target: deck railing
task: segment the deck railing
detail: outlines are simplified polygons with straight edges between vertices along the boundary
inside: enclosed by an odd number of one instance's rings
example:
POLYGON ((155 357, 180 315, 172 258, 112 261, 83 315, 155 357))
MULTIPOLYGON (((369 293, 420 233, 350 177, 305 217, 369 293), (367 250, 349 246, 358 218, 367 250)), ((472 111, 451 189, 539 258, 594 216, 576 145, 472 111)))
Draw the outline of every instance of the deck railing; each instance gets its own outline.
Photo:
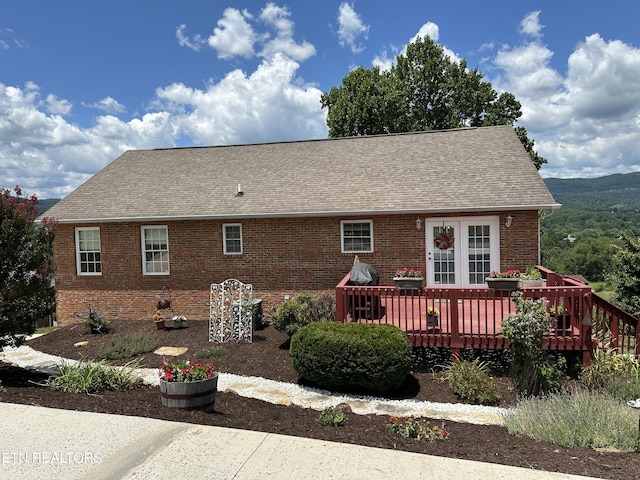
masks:
MULTIPOLYGON (((455 354, 462 348, 507 349, 509 344, 500 334, 502 320, 515 312, 515 306, 509 292, 492 290, 484 287, 423 288, 419 290, 400 290, 393 286, 350 286, 348 273, 336 287, 336 320, 343 322, 352 321, 394 324, 405 331, 414 346, 433 346, 450 347, 455 354), (428 314, 429 308, 438 310, 438 322, 435 326, 428 314)), ((555 323, 545 342, 545 347, 551 350, 583 352, 583 361, 590 362, 593 347, 604 346, 638 354, 638 338, 637 319, 593 294, 590 287, 570 278, 562 276, 542 267, 538 267, 546 279, 547 287, 521 288, 524 298, 547 299, 549 311, 555 323)))

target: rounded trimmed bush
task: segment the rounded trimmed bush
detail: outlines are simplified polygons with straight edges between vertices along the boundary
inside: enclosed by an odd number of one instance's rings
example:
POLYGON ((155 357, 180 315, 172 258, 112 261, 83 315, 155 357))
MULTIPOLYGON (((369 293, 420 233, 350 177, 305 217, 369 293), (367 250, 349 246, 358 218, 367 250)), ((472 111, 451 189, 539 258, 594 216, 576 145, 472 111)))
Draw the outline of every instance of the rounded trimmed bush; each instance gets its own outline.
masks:
POLYGON ((401 386, 410 372, 412 351, 407 337, 402 330, 392 325, 321 322, 307 325, 299 329, 291 339, 290 352, 294 369, 304 379, 324 388, 343 391, 357 389, 362 389, 385 392, 401 386))

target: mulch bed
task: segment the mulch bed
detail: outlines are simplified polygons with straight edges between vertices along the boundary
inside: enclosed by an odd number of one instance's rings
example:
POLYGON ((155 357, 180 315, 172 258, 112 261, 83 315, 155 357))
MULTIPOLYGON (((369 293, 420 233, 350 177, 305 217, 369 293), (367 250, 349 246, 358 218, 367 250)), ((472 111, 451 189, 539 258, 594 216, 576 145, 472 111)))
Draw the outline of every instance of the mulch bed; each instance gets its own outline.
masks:
MULTIPOLYGON (((413 452, 602 478, 627 480, 640 478, 640 455, 636 453, 615 453, 595 451, 590 449, 568 449, 522 437, 510 436, 505 428, 448 422, 443 425, 450 433, 449 440, 430 443, 400 437, 386 430, 387 416, 348 414, 347 426, 337 427, 322 426, 316 420, 319 412, 292 406, 275 405, 229 393, 219 392, 216 398, 215 412, 184 411, 160 406, 159 388, 146 386, 132 391, 102 393, 93 395, 71 394, 49 390, 34 383, 43 381, 46 376, 0 363, 0 380, 5 388, 0 394, 0 401, 74 410, 138 416, 174 421, 245 429, 413 452)), ((241 375, 252 375, 299 384, 299 378, 291 366, 287 346, 287 337, 269 326, 255 333, 253 343, 229 343, 221 345, 208 343, 207 322, 189 322, 188 328, 177 330, 155 330, 154 322, 150 321, 117 321, 113 323, 113 332, 107 335, 90 335, 81 325, 61 328, 44 336, 28 341, 31 348, 72 359, 97 359, 100 348, 116 336, 140 332, 156 338, 159 346, 189 347, 183 358, 192 358, 193 354, 203 349, 218 346, 226 350, 226 355, 211 360, 218 370, 241 375), (74 343, 88 341, 87 347, 75 347, 74 343)), ((392 397, 452 403, 461 401, 440 377, 416 367, 403 386, 392 397)), ((497 378, 503 398, 501 406, 511 406, 516 400, 509 390, 509 378, 497 378)), ((140 356, 140 366, 157 367, 162 358, 152 353, 140 356)), ((443 421, 431 420, 432 425, 442 426, 443 421)))

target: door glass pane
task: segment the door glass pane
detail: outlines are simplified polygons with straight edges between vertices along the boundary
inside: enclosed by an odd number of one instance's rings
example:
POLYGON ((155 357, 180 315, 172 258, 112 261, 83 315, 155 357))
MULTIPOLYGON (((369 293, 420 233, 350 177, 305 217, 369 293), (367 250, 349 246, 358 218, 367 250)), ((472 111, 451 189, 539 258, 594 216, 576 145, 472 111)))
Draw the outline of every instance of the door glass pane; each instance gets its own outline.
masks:
POLYGON ((456 283, 455 260, 455 251, 454 247, 455 231, 454 226, 435 226, 433 229, 434 253, 433 257, 434 283, 440 285, 452 285, 456 283))
POLYGON ((490 273, 490 225, 468 225, 468 236, 469 246, 468 250, 469 284, 485 284, 485 279, 490 273))

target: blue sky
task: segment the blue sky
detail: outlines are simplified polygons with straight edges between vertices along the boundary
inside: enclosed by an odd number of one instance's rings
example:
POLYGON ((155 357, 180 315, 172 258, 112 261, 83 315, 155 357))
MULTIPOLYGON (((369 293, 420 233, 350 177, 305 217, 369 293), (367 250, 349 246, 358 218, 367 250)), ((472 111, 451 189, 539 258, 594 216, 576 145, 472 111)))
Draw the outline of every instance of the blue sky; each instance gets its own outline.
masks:
POLYGON ((107 2, 28 0, 4 3, 0 8, 0 186, 20 185, 26 194, 36 193, 40 198, 63 197, 127 149, 248 143, 327 137, 326 112, 320 108, 320 94, 334 86, 354 67, 378 65, 386 69, 416 35, 430 34, 455 59, 465 58, 470 67, 477 67, 498 91, 511 91, 522 104, 523 115, 518 124, 526 127, 538 150, 550 162, 540 171, 544 177, 592 177, 640 170, 640 2, 635 0, 592 2, 588 6, 562 1, 486 1, 438 2, 428 0, 285 2, 201 0, 111 0, 107 2))

